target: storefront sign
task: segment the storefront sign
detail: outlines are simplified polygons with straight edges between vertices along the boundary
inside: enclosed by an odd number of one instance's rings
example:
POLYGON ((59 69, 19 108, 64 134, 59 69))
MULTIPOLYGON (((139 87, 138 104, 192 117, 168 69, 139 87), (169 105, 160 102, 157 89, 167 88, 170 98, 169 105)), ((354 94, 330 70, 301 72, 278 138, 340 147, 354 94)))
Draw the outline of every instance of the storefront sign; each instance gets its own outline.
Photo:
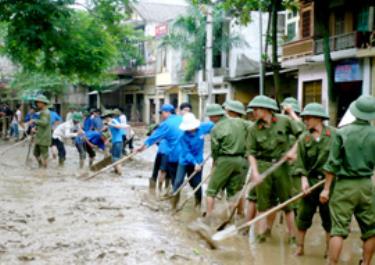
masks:
POLYGON ((335 82, 339 83, 344 82, 361 81, 362 79, 362 73, 360 65, 358 61, 357 60, 353 60, 351 61, 346 61, 338 64, 335 68, 335 82))
POLYGON ((166 23, 162 23, 164 24, 157 25, 155 28, 155 35, 157 38, 162 37, 166 35, 167 35, 168 31, 168 24, 166 23))

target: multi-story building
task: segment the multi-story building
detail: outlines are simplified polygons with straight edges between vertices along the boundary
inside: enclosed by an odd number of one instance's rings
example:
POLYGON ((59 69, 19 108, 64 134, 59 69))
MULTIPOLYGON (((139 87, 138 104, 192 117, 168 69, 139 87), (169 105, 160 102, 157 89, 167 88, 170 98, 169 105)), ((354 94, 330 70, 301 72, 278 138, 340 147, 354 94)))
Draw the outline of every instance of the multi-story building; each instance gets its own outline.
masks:
POLYGON ((320 17, 314 0, 301 0, 299 14, 295 17, 295 21, 299 21, 297 38, 293 37, 293 27, 291 20, 287 26, 290 31, 290 41, 283 46, 282 59, 282 66, 286 68, 298 68, 298 97, 303 106, 310 102, 320 102, 329 109, 333 123, 337 123, 344 114, 350 103, 362 94, 374 94, 373 89, 375 70, 372 66, 374 62, 374 44, 373 39, 375 26, 374 17, 374 4, 369 1, 327 1, 329 16, 328 28, 330 36, 329 43, 331 53, 334 81, 334 91, 328 91, 328 84, 326 68, 324 62, 322 32, 319 21, 320 17), (335 98, 328 98, 331 94, 335 98))
POLYGON ((130 23, 140 30, 144 32, 145 40, 139 43, 139 50, 144 56, 144 65, 130 65, 127 67, 115 69, 115 73, 118 75, 119 79, 111 84, 109 87, 100 93, 92 92, 89 99, 94 106, 98 100, 98 96, 101 96, 100 100, 106 108, 119 107, 123 107, 127 116, 130 121, 147 123, 160 121, 158 113, 161 105, 165 102, 170 102, 175 103, 176 94, 175 96, 173 85, 176 78, 175 70, 179 68, 174 65, 177 61, 173 51, 160 48, 160 39, 168 33, 169 23, 179 16, 185 14, 187 7, 185 3, 177 1, 152 1, 143 0, 135 2, 132 6, 132 17, 125 23, 130 23), (173 69, 173 73, 168 71, 168 69, 173 69))

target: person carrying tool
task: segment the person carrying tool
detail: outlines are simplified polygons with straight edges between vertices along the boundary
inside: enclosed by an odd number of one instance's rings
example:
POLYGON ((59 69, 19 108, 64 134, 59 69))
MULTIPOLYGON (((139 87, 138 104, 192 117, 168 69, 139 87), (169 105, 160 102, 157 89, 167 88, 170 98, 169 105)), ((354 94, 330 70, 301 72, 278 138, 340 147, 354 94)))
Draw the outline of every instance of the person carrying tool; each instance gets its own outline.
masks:
MULTIPOLYGON (((260 179, 260 174, 276 162, 284 157, 288 160, 296 159, 296 144, 290 150, 290 136, 294 135, 297 139, 302 132, 302 129, 295 122, 283 115, 275 114, 278 110, 276 101, 266 96, 257 96, 250 102, 249 106, 254 110, 254 114, 257 120, 253 126, 249 128, 246 142, 247 146, 247 156, 252 169, 252 174, 251 178, 254 183, 260 183, 256 188, 257 209, 260 214, 274 206, 275 199, 281 203, 290 198, 292 190, 291 179, 289 175, 288 167, 285 163, 265 179, 260 179)), ((289 242, 295 241, 294 232, 294 214, 290 207, 285 207, 285 211, 289 235, 289 242)), ((258 242, 264 242, 269 232, 270 227, 267 226, 267 220, 260 221, 260 231, 257 237, 258 242)))
POLYGON ((331 145, 335 136, 335 129, 331 127, 324 125, 323 121, 330 118, 321 104, 315 103, 311 103, 306 105, 301 115, 306 125, 307 130, 302 135, 298 143, 297 156, 297 160, 295 164, 295 174, 299 176, 300 182, 300 188, 306 195, 299 203, 298 208, 298 212, 296 220, 297 232, 297 249, 295 254, 298 256, 304 255, 304 241, 307 230, 311 227, 313 218, 317 208, 319 207, 319 212, 322 222, 323 229, 326 231, 327 239, 327 251, 328 249, 329 234, 331 227, 331 222, 328 204, 320 204, 319 197, 323 187, 317 189, 311 193, 306 192, 310 187, 316 184, 324 178, 323 167, 328 159, 331 145))
POLYGON ((375 166, 375 129, 369 122, 375 119, 375 98, 371 96, 361 96, 350 105, 349 109, 356 119, 353 123, 347 125, 337 130, 337 135, 334 139, 331 148, 329 158, 323 169, 325 172, 326 182, 323 190, 320 195, 320 203, 329 203, 332 225, 329 246, 329 265, 333 265, 338 264, 343 245, 343 241, 349 234, 353 213, 358 223, 361 231, 361 238, 363 241, 363 259, 359 264, 366 265, 370 265, 375 249, 375 188, 371 178, 373 177, 375 166), (331 193, 332 184, 335 179, 334 189, 331 193))
MULTIPOLYGON (((173 186, 173 192, 175 192, 179 189, 183 182, 186 174, 190 176, 191 174, 196 173, 196 175, 188 182, 194 190, 199 185, 202 180, 204 143, 204 136, 210 133, 214 125, 212 122, 208 122, 202 123, 197 119, 193 113, 186 113, 183 117, 182 122, 179 128, 184 132, 180 140, 180 145, 181 147, 176 177, 173 186)), ((200 207, 202 198, 202 191, 200 188, 195 194, 195 205, 200 207)), ((173 208, 176 208, 181 193, 177 193, 173 201, 173 208)))
MULTIPOLYGON (((207 207, 206 218, 209 223, 213 212, 215 203, 215 198, 220 191, 225 190, 228 198, 229 199, 233 198, 243 187, 248 166, 248 162, 244 159, 245 151, 246 127, 244 122, 237 118, 229 118, 225 116, 225 113, 221 106, 217 104, 212 104, 208 106, 207 105, 206 114, 215 125, 211 133, 211 152, 214 163, 212 175, 207 188, 207 207)), ((236 104, 234 104, 229 107, 226 106, 228 110, 237 113, 244 113, 244 107, 240 108, 236 104)))
MULTIPOLYGON (((111 136, 111 140, 112 146, 111 148, 112 162, 113 163, 121 159, 122 155, 123 143, 123 137, 125 130, 127 126, 128 125, 120 123, 117 119, 114 118, 117 112, 111 110, 107 110, 106 112, 105 110, 103 117, 105 120, 104 124, 107 126, 110 132, 111 136)), ((115 171, 116 174, 120 175, 122 174, 121 165, 119 164, 114 167, 115 171)))
POLYGON ((158 153, 161 153, 161 158, 159 174, 159 190, 162 190, 162 185, 166 179, 168 171, 171 178, 172 183, 173 183, 177 169, 177 162, 173 160, 178 159, 179 155, 178 149, 179 145, 179 141, 182 135, 182 132, 179 127, 182 121, 182 116, 176 115, 174 106, 170 104, 165 104, 161 107, 160 114, 163 121, 159 125, 153 132, 145 141, 143 145, 135 150, 135 152, 141 152, 154 144, 159 143, 159 148, 158 153))
POLYGON ((36 127, 32 129, 32 132, 35 132, 35 137, 34 156, 36 157, 39 167, 47 168, 48 160, 48 150, 51 143, 51 138, 52 140, 51 133, 50 112, 48 108, 49 103, 50 103, 48 99, 43 95, 38 95, 35 99, 35 103, 40 113, 39 119, 35 120, 31 119, 29 122, 30 126, 33 126, 35 124, 36 127))
POLYGON ((82 120, 82 116, 80 113, 76 112, 72 114, 71 119, 66 121, 66 122, 59 124, 53 132, 52 137, 52 146, 54 146, 58 149, 59 166, 63 166, 66 158, 66 152, 64 144, 64 140, 70 138, 76 137, 80 134, 84 133, 81 128, 80 124, 82 120))

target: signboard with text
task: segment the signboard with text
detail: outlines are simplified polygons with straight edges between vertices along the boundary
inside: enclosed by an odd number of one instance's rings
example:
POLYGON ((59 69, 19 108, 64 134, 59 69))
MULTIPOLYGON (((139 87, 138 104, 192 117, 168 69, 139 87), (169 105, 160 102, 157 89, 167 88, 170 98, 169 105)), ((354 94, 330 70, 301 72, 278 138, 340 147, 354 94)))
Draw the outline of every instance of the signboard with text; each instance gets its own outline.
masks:
POLYGON ((347 60, 349 61, 344 61, 336 65, 335 70, 335 82, 337 83, 348 82, 357 81, 361 81, 362 79, 362 74, 361 67, 358 61, 359 60, 347 60))

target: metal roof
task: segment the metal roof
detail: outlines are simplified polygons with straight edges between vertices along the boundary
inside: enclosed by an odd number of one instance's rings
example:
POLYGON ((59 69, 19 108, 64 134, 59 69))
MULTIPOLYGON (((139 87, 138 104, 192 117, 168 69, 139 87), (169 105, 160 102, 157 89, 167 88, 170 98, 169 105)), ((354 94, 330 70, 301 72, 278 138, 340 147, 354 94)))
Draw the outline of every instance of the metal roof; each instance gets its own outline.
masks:
POLYGON ((165 22, 173 19, 179 16, 186 14, 188 7, 184 5, 178 5, 158 3, 142 2, 138 2, 133 4, 135 10, 145 21, 150 22, 165 22))

